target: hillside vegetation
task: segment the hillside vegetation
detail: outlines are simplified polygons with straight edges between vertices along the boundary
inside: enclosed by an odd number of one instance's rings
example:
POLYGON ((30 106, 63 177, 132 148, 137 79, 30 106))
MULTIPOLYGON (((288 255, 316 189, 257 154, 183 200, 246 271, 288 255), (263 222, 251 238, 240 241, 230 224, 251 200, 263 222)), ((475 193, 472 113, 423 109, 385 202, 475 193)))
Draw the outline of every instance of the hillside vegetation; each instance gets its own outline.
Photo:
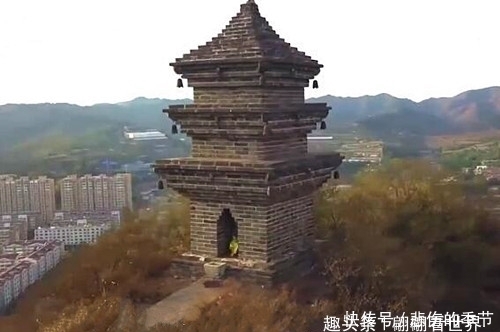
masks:
MULTIPOLYGON (((82 106, 67 104, 12 104, 0 106, 0 152, 8 152, 13 148, 55 137, 80 138, 111 129, 115 135, 120 135, 123 126, 132 126, 145 129, 152 128, 165 131, 170 128, 171 122, 162 110, 172 104, 180 104, 191 101, 179 100, 153 99, 138 98, 130 102, 115 104, 98 104, 91 106, 82 106)), ((84 146, 87 142, 95 142, 94 140, 82 141, 84 146)))
MULTIPOLYGON (((340 191, 328 186, 318 195, 316 210, 318 237, 323 240, 317 247, 322 281, 316 283, 305 293, 317 295, 314 305, 301 301, 296 284, 285 285, 284 289, 267 290, 245 285, 237 286, 233 292, 203 310, 201 317, 193 322, 183 322, 176 326, 159 326, 153 331, 202 331, 213 332, 255 331, 284 332, 322 331, 324 315, 335 315, 342 318, 346 311, 390 311, 394 314, 419 310, 445 312, 483 311, 500 312, 500 232, 497 221, 493 222, 480 206, 466 203, 460 185, 441 182, 449 175, 421 161, 395 160, 377 170, 363 173, 357 178, 352 190, 340 191)), ((159 294, 148 289, 148 280, 158 278, 168 266, 169 258, 185 249, 188 241, 187 210, 185 203, 169 212, 165 218, 126 223, 120 231, 105 236, 94 246, 86 248, 63 263, 55 274, 34 287, 20 303, 13 316, 0 320, 0 331, 141 331, 136 320, 142 306, 157 299, 159 294)), ((481 331, 499 331, 498 320, 493 316, 493 325, 481 331)))
POLYGON ((499 139, 494 141, 490 141, 483 143, 474 144, 469 146, 456 149, 444 150, 442 152, 442 163, 449 168, 459 170, 462 168, 466 168, 475 167, 482 164, 484 162, 491 166, 500 166, 500 143, 499 139))
MULTIPOLYGON (((500 87, 493 87, 478 90, 468 91, 451 98, 433 98, 417 103, 407 99, 401 99, 385 94, 374 96, 350 97, 346 98, 329 96, 311 99, 307 102, 324 102, 333 108, 326 120, 327 127, 336 131, 340 128, 344 128, 359 124, 362 128, 356 128, 378 137, 403 133, 422 136, 437 135, 494 129, 500 129, 500 87)), ((124 125, 145 128, 153 128, 163 131, 169 131, 172 121, 161 111, 172 104, 190 103, 192 100, 175 100, 138 98, 128 102, 113 104, 99 104, 84 107, 70 104, 10 104, 0 106, 0 156, 7 156, 13 149, 56 137, 64 137, 70 140, 77 137, 84 144, 93 140, 81 140, 102 130, 112 130, 113 135, 118 135, 124 125)))
POLYGON ((311 99, 310 102, 326 102, 333 108, 327 120, 328 127, 343 126, 350 123, 359 123, 374 118, 381 117, 385 119, 382 123, 374 122, 365 123, 366 129, 376 134, 383 134, 388 131, 405 132, 415 132, 422 131, 423 124, 429 126, 429 131, 423 131, 423 135, 436 135, 437 130, 441 135, 449 133, 461 133, 475 131, 481 131, 500 128, 500 86, 467 91, 453 97, 441 98, 431 98, 417 103, 407 99, 397 98, 387 94, 382 94, 374 96, 348 97, 348 98, 329 96, 311 99), (406 113, 411 113, 411 117, 415 122, 415 126, 406 120, 410 116, 406 113), (442 125, 441 129, 437 128, 435 121, 442 125))

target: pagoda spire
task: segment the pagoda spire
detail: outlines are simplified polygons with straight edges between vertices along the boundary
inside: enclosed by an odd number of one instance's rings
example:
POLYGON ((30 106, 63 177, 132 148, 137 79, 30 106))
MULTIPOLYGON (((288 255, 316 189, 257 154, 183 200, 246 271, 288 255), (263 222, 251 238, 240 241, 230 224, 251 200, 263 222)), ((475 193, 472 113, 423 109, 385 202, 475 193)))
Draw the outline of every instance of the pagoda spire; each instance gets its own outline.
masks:
POLYGON ((260 14, 258 6, 254 0, 249 0, 242 4, 239 12, 220 33, 211 40, 177 59, 171 64, 179 75, 183 72, 182 67, 189 66, 199 63, 219 61, 220 62, 237 62, 243 60, 254 60, 255 62, 267 60, 290 63, 300 66, 315 69, 313 76, 317 75, 322 65, 304 53, 293 47, 277 34, 266 19, 260 14))

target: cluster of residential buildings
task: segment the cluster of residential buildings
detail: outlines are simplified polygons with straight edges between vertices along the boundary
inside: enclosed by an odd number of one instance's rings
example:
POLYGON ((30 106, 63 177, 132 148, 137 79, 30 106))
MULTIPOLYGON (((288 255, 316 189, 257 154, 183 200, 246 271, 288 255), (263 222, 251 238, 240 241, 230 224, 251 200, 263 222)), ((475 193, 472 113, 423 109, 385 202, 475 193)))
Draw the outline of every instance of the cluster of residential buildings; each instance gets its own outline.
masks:
MULTIPOLYGON (((84 211, 118 209, 125 207, 132 208, 132 178, 130 173, 119 173, 112 176, 102 174, 94 176, 88 174, 80 177, 73 175, 64 178, 59 181, 62 211, 84 211)), ((0 215, 38 213, 44 221, 51 219, 56 211, 56 187, 55 180, 44 176, 33 179, 25 176, 20 177, 10 175, 0 175, 0 215)))
POLYGON ((120 223, 120 210, 125 207, 132 209, 132 176, 128 173, 119 173, 112 176, 102 174, 94 176, 90 175, 77 176, 73 175, 63 178, 58 182, 60 197, 60 211, 56 211, 56 185, 55 180, 43 176, 33 179, 11 175, 0 175, 0 246, 5 244, 29 239, 50 240, 58 240, 67 245, 78 245, 82 243, 93 243, 102 234, 120 223))
POLYGON ((25 290, 28 286, 40 279, 60 261, 62 254, 66 248, 72 248, 84 244, 94 244, 100 236, 109 231, 118 227, 121 222, 121 214, 119 210, 110 211, 62 212, 56 212, 48 227, 39 227, 34 230, 34 240, 27 240, 29 218, 25 215, 17 215, 13 220, 11 215, 3 215, 0 226, 0 314, 6 311, 10 306, 25 290))
POLYGON ((382 141, 367 141, 352 137, 344 137, 337 135, 340 137, 311 135, 307 137, 308 148, 308 152, 313 153, 319 153, 333 151, 337 151, 345 155, 345 162, 354 163, 361 163, 376 164, 381 163, 383 156, 383 150, 384 146, 382 141))
POLYGON ((41 240, 56 240, 60 241, 66 246, 77 246, 83 244, 93 244, 101 235, 110 230, 116 229, 121 223, 121 210, 104 210, 102 211, 70 212, 55 212, 53 218, 49 221, 42 224, 38 222, 31 222, 30 216, 26 215, 0 215, 0 246, 16 242, 30 239, 41 240))
POLYGON ((28 229, 34 229, 38 223, 36 217, 24 214, 18 215, 0 215, 0 245, 8 243, 17 241, 26 240, 28 236, 28 229))
POLYGON ((92 244, 96 242, 99 237, 108 231, 118 228, 121 222, 121 214, 119 210, 111 211, 89 211, 85 213, 57 212, 49 227, 40 227, 34 230, 34 240, 45 241, 56 240, 64 244, 65 247, 72 247, 84 244, 92 244))
POLYGON ((132 208, 132 177, 130 173, 118 173, 113 176, 109 176, 102 174, 94 176, 88 174, 80 177, 73 175, 64 178, 60 181, 61 207, 61 211, 86 211, 101 210, 120 209, 124 207, 132 208))
POLYGON ((41 278, 49 271, 55 267, 60 261, 64 251, 62 243, 55 241, 23 241, 11 243, 2 247, 2 251, 0 255, 0 313, 5 313, 19 296, 31 285, 41 278))
POLYGON ((56 209, 55 190, 55 180, 44 176, 33 179, 25 176, 19 177, 9 174, 4 175, 0 175, 0 215, 5 214, 39 213, 42 218, 50 218, 56 209))
POLYGON ((96 242, 103 234, 118 227, 121 223, 121 209, 125 207, 132 209, 132 178, 130 173, 119 173, 114 175, 70 175, 57 182, 53 179, 43 176, 33 178, 8 174, 0 176, 0 314, 6 312, 20 295, 30 286, 58 264, 65 249, 96 242), (60 201, 55 200, 60 196, 60 201))

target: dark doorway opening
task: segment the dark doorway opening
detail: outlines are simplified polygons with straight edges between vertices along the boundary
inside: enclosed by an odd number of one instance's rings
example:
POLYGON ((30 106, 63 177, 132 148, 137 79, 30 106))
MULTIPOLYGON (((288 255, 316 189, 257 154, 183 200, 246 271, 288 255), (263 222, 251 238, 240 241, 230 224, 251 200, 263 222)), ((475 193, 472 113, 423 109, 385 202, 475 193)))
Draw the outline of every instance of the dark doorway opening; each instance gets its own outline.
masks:
POLYGON ((218 257, 230 257, 230 244, 233 238, 234 237, 238 238, 238 226, 229 209, 225 208, 222 212, 218 220, 217 225, 217 235, 218 257))

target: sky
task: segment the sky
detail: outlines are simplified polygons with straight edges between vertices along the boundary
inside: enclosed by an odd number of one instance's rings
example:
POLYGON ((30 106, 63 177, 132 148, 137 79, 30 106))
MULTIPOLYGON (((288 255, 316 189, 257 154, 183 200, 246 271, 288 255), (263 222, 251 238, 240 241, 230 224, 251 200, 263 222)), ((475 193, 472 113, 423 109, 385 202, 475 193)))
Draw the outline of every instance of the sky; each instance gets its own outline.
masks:
MULTIPOLYGON (((192 97, 192 89, 176 89, 177 76, 169 65, 172 61, 216 36, 239 10, 240 4, 247 0, 84 0, 1 0, 0 5, 0 104, 17 103, 65 102, 86 105, 104 102, 112 103, 126 101, 139 97, 179 99, 192 97)), ((500 44, 498 36, 500 29, 500 0, 310 0, 306 1, 256 0, 262 14, 285 40, 314 58, 325 66, 318 76, 319 90, 306 89, 306 97, 316 97, 328 94, 348 97, 385 93, 418 101, 431 97, 450 97, 467 90, 500 85, 500 44)))

